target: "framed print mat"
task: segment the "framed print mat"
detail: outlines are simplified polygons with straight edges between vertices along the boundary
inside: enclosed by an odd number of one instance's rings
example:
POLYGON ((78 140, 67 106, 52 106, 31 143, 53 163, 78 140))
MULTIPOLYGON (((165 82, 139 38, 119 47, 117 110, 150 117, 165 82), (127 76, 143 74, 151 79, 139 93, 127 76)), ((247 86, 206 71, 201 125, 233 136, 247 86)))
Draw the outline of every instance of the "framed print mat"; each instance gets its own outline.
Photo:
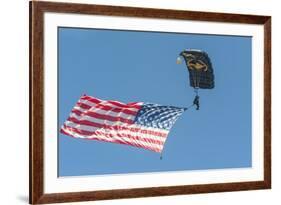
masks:
POLYGON ((185 194, 262 189, 271 188, 271 28, 271 17, 261 16, 126 7, 31 1, 30 5, 30 203, 50 203, 185 194))

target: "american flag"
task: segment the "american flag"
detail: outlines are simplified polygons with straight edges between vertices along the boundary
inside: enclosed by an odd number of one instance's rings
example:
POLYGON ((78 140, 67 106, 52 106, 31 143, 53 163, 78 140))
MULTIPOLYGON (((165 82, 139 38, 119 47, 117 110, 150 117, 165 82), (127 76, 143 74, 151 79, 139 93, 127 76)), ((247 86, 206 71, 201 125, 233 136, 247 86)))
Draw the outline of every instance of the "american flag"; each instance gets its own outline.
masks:
POLYGON ((68 118, 61 128, 60 132, 66 135, 77 138, 96 140, 115 143, 129 145, 161 153, 170 130, 173 125, 178 118, 186 109, 172 106, 164 106, 150 103, 136 102, 126 104, 118 101, 106 100, 102 100, 91 96, 83 95, 78 101, 72 110, 68 118))

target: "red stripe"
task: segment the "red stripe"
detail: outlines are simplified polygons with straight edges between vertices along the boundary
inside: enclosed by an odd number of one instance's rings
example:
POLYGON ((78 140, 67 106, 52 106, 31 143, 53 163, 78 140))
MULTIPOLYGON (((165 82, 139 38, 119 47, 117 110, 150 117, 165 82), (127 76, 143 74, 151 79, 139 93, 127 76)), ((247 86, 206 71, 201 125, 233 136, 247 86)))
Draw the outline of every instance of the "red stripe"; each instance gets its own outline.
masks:
POLYGON ((116 101, 109 100, 107 101, 103 101, 93 97, 89 96, 83 96, 79 99, 85 100, 89 100, 88 101, 98 104, 96 103, 106 102, 111 103, 113 105, 123 108, 137 108, 137 109, 141 108, 141 105, 139 105, 135 102, 130 103, 126 104, 116 101))
POLYGON ((88 100, 94 103, 98 103, 102 102, 102 100, 89 96, 83 96, 79 99, 86 100, 88 100))
POLYGON ((88 105, 84 103, 78 102, 77 102, 76 106, 81 107, 79 108, 87 109, 87 110, 93 107, 93 106, 88 105))
POLYGON ((106 120, 114 122, 118 122, 117 121, 129 124, 133 124, 133 120, 127 119, 120 117, 116 117, 108 115, 101 114, 90 111, 88 111, 84 113, 85 115, 95 118, 99 119, 106 120))
POLYGON ((107 125, 94 122, 86 120, 80 120, 73 117, 69 117, 68 120, 74 123, 84 125, 90 126, 98 128, 104 128, 108 129, 121 130, 119 131, 125 130, 133 132, 140 132, 141 134, 145 134, 152 135, 160 137, 165 137, 168 135, 165 133, 149 130, 146 130, 142 128, 133 128, 117 125, 107 125))
MULTIPOLYGON (((157 152, 161 152, 162 149, 160 149, 156 147, 144 146, 146 145, 139 144, 133 141, 124 141, 116 139, 112 139, 114 140, 112 141, 105 139, 100 138, 97 136, 102 136, 109 137, 113 138, 114 136, 113 134, 109 134, 98 132, 96 132, 91 134, 92 138, 85 138, 83 139, 94 140, 103 141, 107 142, 123 144, 128 145, 139 147, 157 152), (93 136, 94 135, 96 136, 93 136)), ((74 132, 78 134, 85 135, 90 132, 86 131, 79 130, 75 128, 64 126, 65 127, 59 131, 62 133, 68 135, 72 137, 77 138, 73 134, 65 132, 65 130, 64 129, 71 131, 69 132, 74 132)), ((117 136, 122 137, 122 136, 117 134, 117 136)), ((131 136, 130 138, 136 138, 132 136, 131 136)), ((162 141, 161 144, 159 145, 163 145, 162 141)), ((126 135, 129 139, 129 134, 128 136, 126 135)), ((147 142, 146 140, 145 142, 147 142)), ((154 142, 153 144, 155 144, 154 142)))
POLYGON ((98 105, 91 106, 81 102, 77 103, 76 105, 84 109, 88 109, 93 108, 91 107, 102 109, 100 110, 111 111, 118 113, 122 112, 123 113, 130 115, 136 115, 137 113, 137 111, 133 111, 125 108, 120 108, 112 107, 108 105, 96 104, 98 105))
MULTIPOLYGON (((94 131, 94 132, 83 130, 76 128, 71 127, 64 125, 64 129, 66 129, 70 131, 74 132, 81 135, 88 136, 99 135, 103 135, 107 137, 114 137, 114 135, 110 133, 105 133, 101 131, 94 131)), ((142 141, 148 143, 162 145, 164 144, 164 142, 157 140, 143 137, 130 135, 131 134, 122 134, 116 133, 116 136, 121 137, 119 138, 125 137, 129 138, 133 140, 137 140, 142 141)), ((117 130, 111 129, 112 130, 116 131, 117 130)), ((65 134, 65 133, 66 132, 62 133, 65 134)))
POLYGON ((76 109, 74 109, 70 112, 77 114, 75 115, 82 116, 80 115, 84 114, 86 113, 76 109))
MULTIPOLYGON (((140 141, 151 144, 152 145, 160 145, 160 146, 164 144, 163 142, 156 140, 155 140, 144 138, 137 136, 133 136, 129 134, 122 134, 116 133, 116 134, 100 132, 101 131, 96 131, 95 133, 98 137, 99 135, 112 138, 116 137, 115 136, 115 135, 121 138, 125 137, 129 138, 129 141, 124 140, 125 143, 126 142, 128 143, 135 146, 136 145, 140 145, 146 148, 150 148, 150 146, 143 145, 136 142, 137 140, 140 141), (132 140, 134 141, 131 141, 132 140)), ((118 140, 119 141, 118 139, 114 139, 114 140, 118 140)), ((120 140, 121 141, 123 142, 124 141, 120 140)))
POLYGON ((93 122, 85 120, 79 120, 73 117, 69 117, 67 120, 77 124, 85 125, 94 127, 99 128, 109 128, 110 126, 111 125, 106 125, 93 122))
POLYGON ((136 115, 137 113, 137 111, 133 111, 125 108, 119 108, 113 107, 106 105, 98 104, 98 105, 94 107, 99 108, 100 108, 100 109, 108 111, 109 110, 115 112, 120 112, 131 115, 136 115))
POLYGON ((127 104, 123 104, 119 102, 115 101, 106 101, 108 102, 119 107, 126 108, 137 108, 137 109, 141 108, 141 106, 136 104, 137 103, 129 103, 129 105, 127 104))
POLYGON ((66 126, 68 125, 63 125, 63 129, 62 127, 60 131, 62 132, 63 130, 63 134, 64 134, 68 135, 69 134, 65 132, 64 129, 67 130, 72 131, 70 132, 74 132, 81 135, 88 136, 92 136, 94 132, 86 131, 87 130, 82 130, 72 127, 66 126))
MULTIPOLYGON (((119 121, 125 123, 132 124, 133 122, 133 120, 132 119, 128 119, 124 118, 126 116, 122 117, 118 116, 117 117, 105 114, 100 114, 94 111, 95 110, 91 111, 89 110, 84 112, 74 108, 71 112, 76 114, 77 115, 82 117, 82 115, 85 116, 87 116, 99 119, 105 119, 111 121, 119 121), (105 117, 106 115, 106 119, 105 117)), ((132 118, 132 116, 134 117, 133 115, 131 116, 127 116, 132 118)))

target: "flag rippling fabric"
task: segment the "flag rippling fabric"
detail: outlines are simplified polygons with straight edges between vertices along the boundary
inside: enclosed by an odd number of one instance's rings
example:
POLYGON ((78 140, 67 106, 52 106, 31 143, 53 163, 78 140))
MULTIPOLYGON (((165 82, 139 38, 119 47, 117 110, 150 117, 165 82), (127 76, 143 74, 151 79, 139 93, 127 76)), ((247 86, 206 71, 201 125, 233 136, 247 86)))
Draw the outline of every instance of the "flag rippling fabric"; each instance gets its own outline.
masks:
POLYGON ((166 139, 171 128, 178 118, 186 109, 173 106, 165 106, 151 103, 135 102, 126 104, 118 101, 104 100, 89 96, 83 95, 78 101, 72 110, 69 117, 62 126, 60 132, 66 135, 78 138, 96 140, 121 144, 129 145, 157 152, 162 152, 166 139))

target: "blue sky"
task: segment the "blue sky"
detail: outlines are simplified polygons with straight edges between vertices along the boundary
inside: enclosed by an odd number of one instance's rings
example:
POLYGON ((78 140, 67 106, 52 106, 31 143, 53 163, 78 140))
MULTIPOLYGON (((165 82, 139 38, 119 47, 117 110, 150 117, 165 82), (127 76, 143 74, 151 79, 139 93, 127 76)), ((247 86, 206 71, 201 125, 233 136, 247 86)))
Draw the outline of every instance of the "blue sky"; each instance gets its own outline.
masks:
POLYGON ((58 121, 59 127, 65 121, 74 105, 83 93, 103 99, 111 99, 126 102, 138 101, 186 107, 192 103, 194 96, 193 90, 189 85, 188 73, 185 64, 176 65, 176 58, 181 51, 187 48, 201 49, 208 53, 213 65, 215 76, 215 88, 211 90, 200 90, 200 110, 191 109, 186 111, 178 120, 173 127, 165 144, 162 161, 159 159, 160 155, 150 151, 125 145, 71 138, 62 134, 58 133, 59 147, 59 176, 95 175, 106 174, 191 170, 251 167, 251 66, 251 57, 252 41, 251 37, 212 35, 181 34, 171 33, 103 30, 91 29, 59 28, 59 73, 59 112, 58 121))

